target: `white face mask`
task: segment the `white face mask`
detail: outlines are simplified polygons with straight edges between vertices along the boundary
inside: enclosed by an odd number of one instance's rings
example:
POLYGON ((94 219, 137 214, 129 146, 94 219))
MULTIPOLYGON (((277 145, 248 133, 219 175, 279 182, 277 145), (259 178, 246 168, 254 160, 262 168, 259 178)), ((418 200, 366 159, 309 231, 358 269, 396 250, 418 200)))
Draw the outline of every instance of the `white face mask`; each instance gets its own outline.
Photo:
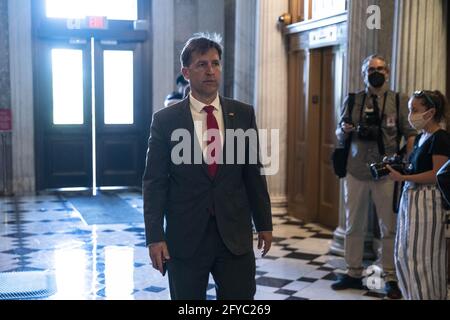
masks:
POLYGON ((412 127, 419 131, 424 129, 425 127, 432 118, 426 119, 424 117, 431 109, 419 114, 412 114, 410 113, 408 117, 409 122, 412 127))

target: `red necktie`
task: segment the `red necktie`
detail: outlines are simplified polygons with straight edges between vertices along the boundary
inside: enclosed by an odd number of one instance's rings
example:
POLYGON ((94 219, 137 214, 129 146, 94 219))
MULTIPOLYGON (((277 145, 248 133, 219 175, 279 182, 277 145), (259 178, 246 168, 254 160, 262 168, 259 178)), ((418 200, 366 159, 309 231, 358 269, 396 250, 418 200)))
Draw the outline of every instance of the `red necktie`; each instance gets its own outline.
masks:
POLYGON ((218 166, 217 161, 221 145, 219 138, 218 141, 215 141, 216 137, 213 132, 209 131, 211 130, 215 131, 217 135, 219 128, 218 123, 213 113, 215 107, 210 105, 203 108, 207 113, 207 140, 208 138, 207 145, 207 157, 210 158, 208 162, 208 172, 211 178, 214 178, 217 172, 218 166))

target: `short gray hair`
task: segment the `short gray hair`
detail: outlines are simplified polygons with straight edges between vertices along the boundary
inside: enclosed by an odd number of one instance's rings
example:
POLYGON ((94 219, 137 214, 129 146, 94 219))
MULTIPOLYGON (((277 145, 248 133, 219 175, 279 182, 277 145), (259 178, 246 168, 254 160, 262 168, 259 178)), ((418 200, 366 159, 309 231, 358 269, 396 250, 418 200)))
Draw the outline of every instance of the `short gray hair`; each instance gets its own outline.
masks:
POLYGON ((367 72, 369 64, 371 60, 376 59, 383 61, 385 65, 385 67, 388 72, 390 72, 390 67, 388 61, 387 63, 387 59, 383 56, 379 54, 372 54, 365 58, 363 61, 361 70, 362 74, 365 74, 367 72))

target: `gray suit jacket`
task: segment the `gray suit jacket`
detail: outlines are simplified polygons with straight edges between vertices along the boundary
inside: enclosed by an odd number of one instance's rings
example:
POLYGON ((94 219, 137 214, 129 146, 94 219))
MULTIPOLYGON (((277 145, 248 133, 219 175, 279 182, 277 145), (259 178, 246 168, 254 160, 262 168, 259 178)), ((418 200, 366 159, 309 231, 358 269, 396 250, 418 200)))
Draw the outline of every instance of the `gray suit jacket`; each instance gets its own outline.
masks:
MULTIPOLYGON (((200 244, 210 218, 209 209, 214 208, 218 229, 227 248, 234 254, 239 255, 247 253, 253 249, 252 220, 257 231, 272 231, 271 209, 265 176, 260 173, 261 166, 259 156, 257 164, 249 162, 251 152, 259 149, 257 145, 252 149, 247 139, 245 146, 245 163, 241 164, 237 163, 237 142, 235 146, 233 163, 220 164, 214 180, 209 176, 205 162, 194 164, 194 152, 201 152, 199 143, 195 134, 193 121, 190 109, 189 96, 179 103, 161 110, 154 114, 150 132, 145 170, 143 180, 144 215, 147 244, 166 240, 170 256, 184 258, 191 257, 200 244), (172 151, 181 141, 171 141, 172 133, 177 129, 185 129, 190 133, 191 163, 175 164, 170 160, 172 151), (164 217, 167 222, 164 227, 164 217)), ((253 107, 231 99, 220 97, 225 129, 257 129, 253 107)), ((225 138, 223 154, 225 160, 229 151, 225 147, 229 141, 225 138)))

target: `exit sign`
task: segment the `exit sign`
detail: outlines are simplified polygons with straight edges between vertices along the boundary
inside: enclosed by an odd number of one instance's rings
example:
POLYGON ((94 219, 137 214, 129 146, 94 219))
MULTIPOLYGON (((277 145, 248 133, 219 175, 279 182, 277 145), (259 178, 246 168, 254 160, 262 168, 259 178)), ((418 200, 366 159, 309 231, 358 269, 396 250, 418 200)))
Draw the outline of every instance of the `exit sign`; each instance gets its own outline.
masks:
POLYGON ((88 16, 90 17, 86 17, 87 27, 89 29, 108 29, 108 22, 107 17, 95 16, 88 16))
POLYGON ((12 129, 12 117, 11 110, 9 109, 0 109, 0 132, 10 132, 12 129))
POLYGON ((104 30, 108 29, 108 21, 107 17, 101 16, 89 16, 83 19, 67 19, 66 21, 66 25, 67 29, 72 30, 91 29, 104 30))

